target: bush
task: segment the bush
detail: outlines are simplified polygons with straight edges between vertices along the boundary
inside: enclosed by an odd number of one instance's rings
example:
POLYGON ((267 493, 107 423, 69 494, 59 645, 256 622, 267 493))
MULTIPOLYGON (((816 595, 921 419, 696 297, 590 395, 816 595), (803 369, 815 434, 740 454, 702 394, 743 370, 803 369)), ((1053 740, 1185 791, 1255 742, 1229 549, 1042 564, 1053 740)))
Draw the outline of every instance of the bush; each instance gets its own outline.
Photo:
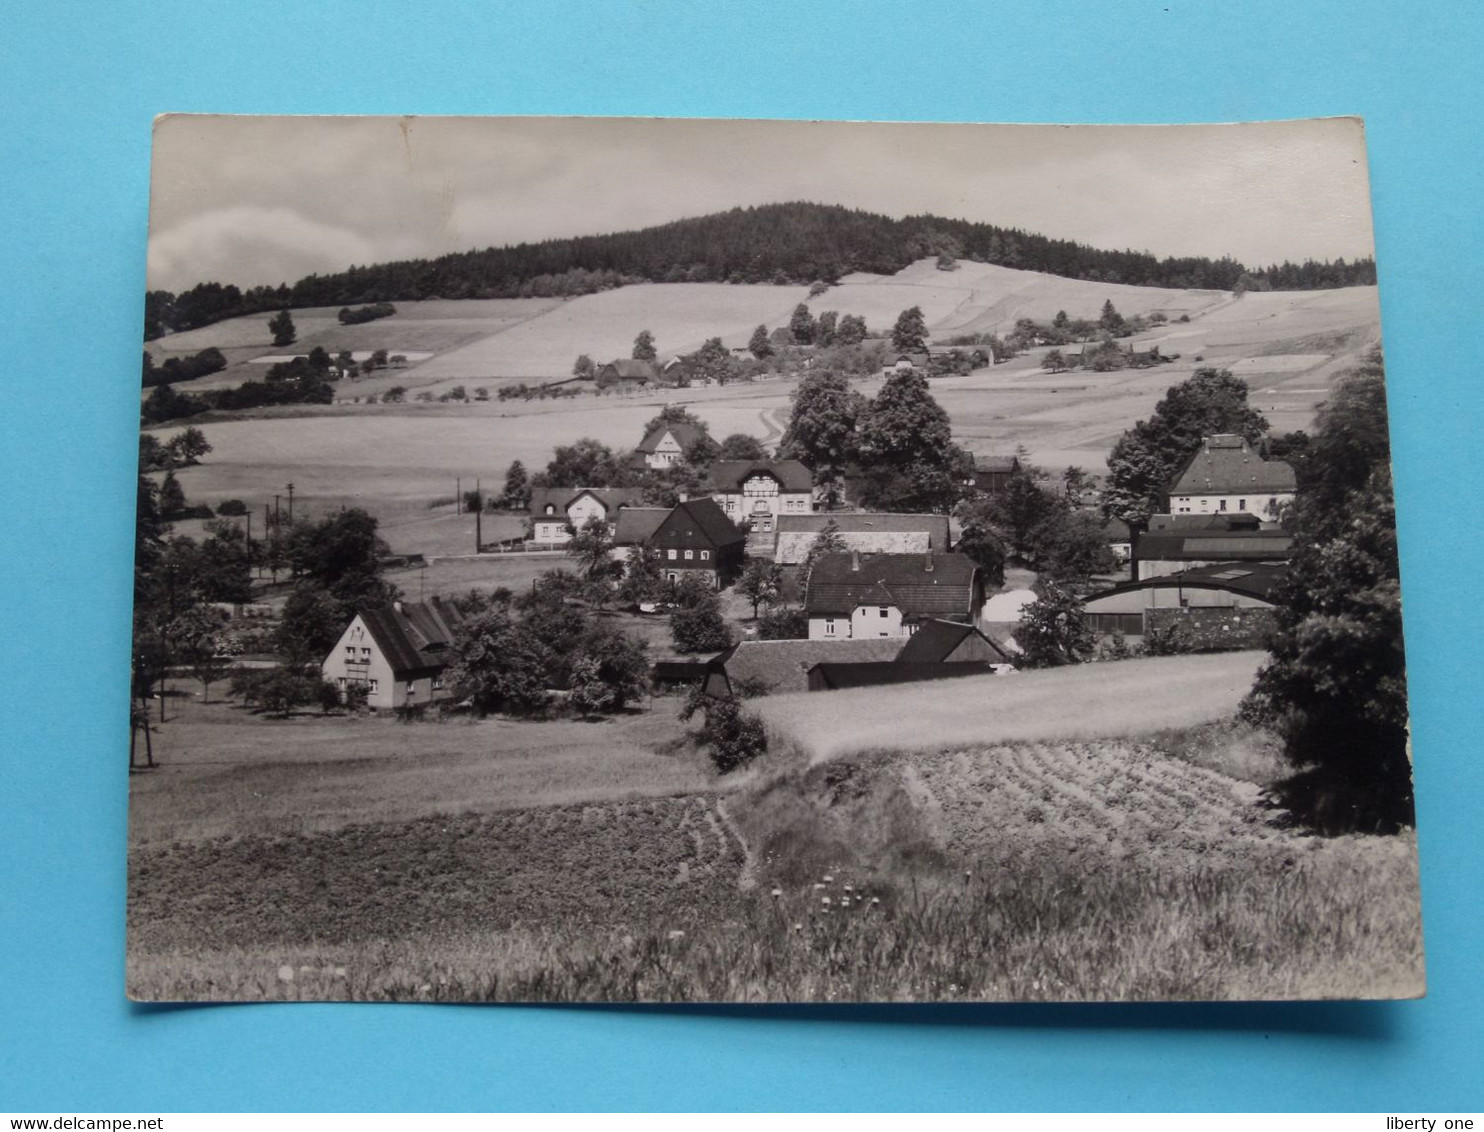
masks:
POLYGON ((317 689, 316 698, 321 711, 326 714, 339 709, 342 705, 342 698, 339 690, 336 685, 326 680, 321 680, 317 689))
POLYGON ((248 514, 248 509, 245 503, 239 499, 229 499, 221 502, 216 509, 216 514, 222 516, 242 516, 248 514))
POLYGON ((804 609, 774 608, 763 613, 757 622, 758 638, 764 640, 807 639, 809 626, 807 613, 804 609))
POLYGON ((709 755, 718 772, 724 774, 744 765, 766 752, 767 743, 765 730, 761 721, 742 712, 740 699, 736 697, 713 697, 705 695, 700 685, 693 687, 680 714, 681 720, 687 720, 698 711, 703 714, 703 724, 696 738, 710 748, 709 755))

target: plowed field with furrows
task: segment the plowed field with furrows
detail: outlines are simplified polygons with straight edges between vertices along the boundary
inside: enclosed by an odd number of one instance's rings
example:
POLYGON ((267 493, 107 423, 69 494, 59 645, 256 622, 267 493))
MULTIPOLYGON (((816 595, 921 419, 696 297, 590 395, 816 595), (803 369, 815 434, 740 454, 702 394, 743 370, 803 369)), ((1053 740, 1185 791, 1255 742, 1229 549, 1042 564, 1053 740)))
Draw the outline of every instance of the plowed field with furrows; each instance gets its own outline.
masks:
POLYGON ((412 935, 593 923, 605 928, 693 922, 737 890, 746 851, 710 797, 694 796, 420 819, 412 822, 350 826, 337 831, 273 837, 236 837, 133 853, 129 881, 131 948, 142 951, 397 939, 412 935))

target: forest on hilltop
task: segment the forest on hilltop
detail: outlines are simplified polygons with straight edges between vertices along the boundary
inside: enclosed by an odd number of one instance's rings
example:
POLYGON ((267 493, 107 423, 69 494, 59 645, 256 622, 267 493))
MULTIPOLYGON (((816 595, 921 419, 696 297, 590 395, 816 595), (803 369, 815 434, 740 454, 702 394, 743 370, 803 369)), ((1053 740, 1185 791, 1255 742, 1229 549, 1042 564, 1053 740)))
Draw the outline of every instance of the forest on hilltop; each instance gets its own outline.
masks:
POLYGON ((1376 267, 1370 258, 1249 267, 1229 257, 1156 257, 1147 252, 1111 251, 992 224, 922 215, 898 219, 841 206, 797 202, 742 208, 628 232, 541 241, 421 259, 351 267, 340 273, 306 276, 290 286, 242 288, 208 281, 179 294, 153 290, 146 297, 145 339, 201 326, 230 317, 283 308, 442 299, 575 296, 642 282, 712 282, 781 284, 831 283, 854 271, 893 275, 920 258, 936 256, 945 270, 961 259, 1092 281, 1182 289, 1308 290, 1374 284, 1376 267))

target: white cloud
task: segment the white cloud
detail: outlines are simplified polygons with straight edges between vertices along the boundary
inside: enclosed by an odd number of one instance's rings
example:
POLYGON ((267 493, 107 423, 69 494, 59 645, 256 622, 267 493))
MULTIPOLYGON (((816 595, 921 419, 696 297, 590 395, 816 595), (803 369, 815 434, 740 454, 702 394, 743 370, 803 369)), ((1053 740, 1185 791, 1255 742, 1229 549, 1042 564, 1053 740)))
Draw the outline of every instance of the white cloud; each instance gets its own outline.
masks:
POLYGON ((350 229, 308 219, 292 208, 242 205, 196 214, 163 232, 152 233, 149 243, 148 280, 151 289, 181 290, 202 281, 232 282, 242 286, 290 282, 332 265, 368 264, 378 257, 371 241, 350 229))

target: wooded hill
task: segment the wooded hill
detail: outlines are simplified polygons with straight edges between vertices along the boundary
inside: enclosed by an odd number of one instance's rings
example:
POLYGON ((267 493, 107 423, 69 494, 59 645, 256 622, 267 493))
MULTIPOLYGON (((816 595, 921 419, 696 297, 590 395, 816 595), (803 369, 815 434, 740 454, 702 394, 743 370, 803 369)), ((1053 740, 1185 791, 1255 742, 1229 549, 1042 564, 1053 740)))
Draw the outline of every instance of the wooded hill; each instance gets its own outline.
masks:
POLYGON ((796 284, 835 280, 854 271, 889 275, 924 257, 937 256, 946 271, 960 258, 1090 281, 1194 289, 1309 290, 1375 284, 1374 260, 1290 263, 1250 268, 1231 258, 1180 257, 1160 259, 1146 252, 1110 251, 991 224, 923 215, 899 219, 839 206, 797 202, 736 209, 629 232, 561 239, 351 268, 336 274, 307 276, 291 286, 240 288, 211 281, 177 295, 162 290, 147 294, 145 339, 235 316, 286 307, 328 306, 429 299, 544 297, 586 294, 638 282, 713 282, 796 284))

